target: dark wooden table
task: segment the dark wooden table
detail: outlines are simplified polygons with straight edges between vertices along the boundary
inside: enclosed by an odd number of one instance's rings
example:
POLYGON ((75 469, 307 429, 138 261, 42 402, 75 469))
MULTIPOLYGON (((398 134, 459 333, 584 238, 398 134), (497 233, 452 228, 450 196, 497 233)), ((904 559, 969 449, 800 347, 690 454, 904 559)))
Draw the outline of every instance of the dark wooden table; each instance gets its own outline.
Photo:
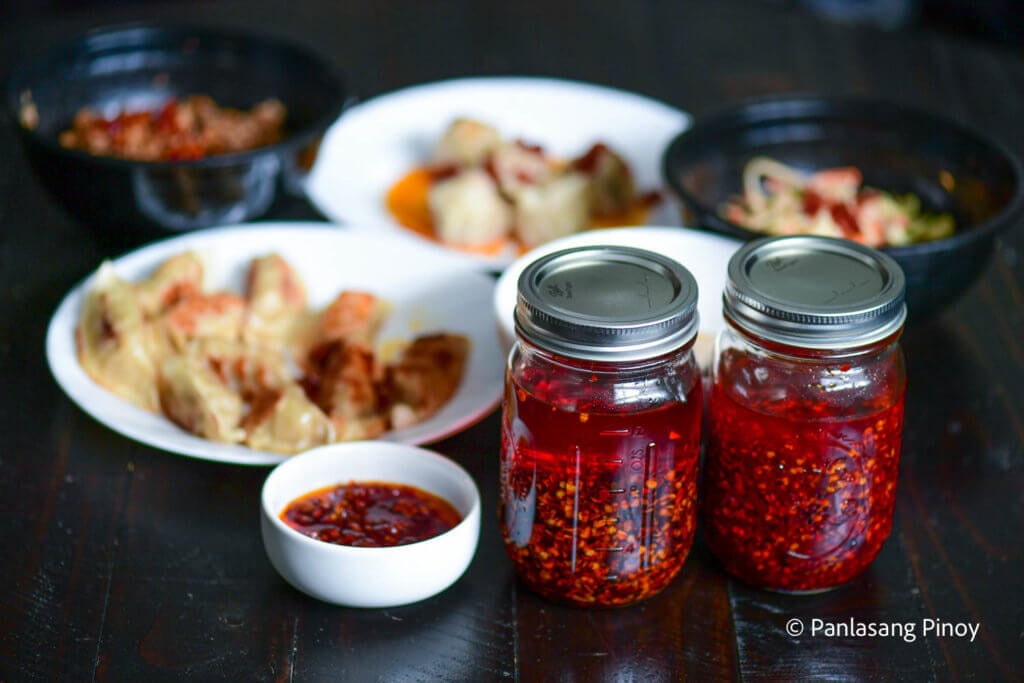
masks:
MULTIPOLYGON (((851 584, 819 596, 789 597, 752 590, 725 577, 699 537, 681 575, 664 593, 644 604, 620 610, 578 610, 554 606, 518 587, 500 541, 495 511, 499 428, 497 413, 434 447, 468 467, 484 495, 485 514, 479 552, 464 579, 435 599, 402 608, 364 611, 331 607, 298 594, 278 577, 264 556, 258 526, 258 493, 268 469, 209 463, 168 454, 127 440, 89 418, 59 391, 46 366, 42 345, 47 321, 62 295, 109 253, 53 204, 32 178, 8 123, 0 128, 0 495, 0 681, 53 680, 568 680, 798 680, 802 679, 977 680, 1021 679, 1024 672, 1024 230, 1006 232, 985 275, 946 314, 905 334, 910 390, 894 533, 870 570, 851 584), (915 623, 917 639, 810 636, 814 618, 830 623, 915 623), (976 640, 920 634, 926 619, 981 625, 976 640), (804 636, 792 638, 785 626, 794 617, 806 625, 804 636)), ((524 0, 494 6, 470 2, 231 2, 136 3, 117 9, 63 12, 11 21, 0 31, 0 71, 92 25, 142 17, 238 24, 303 40, 335 60, 362 98, 424 81, 466 75, 537 74, 586 80, 641 92, 700 115, 746 96, 788 91, 871 94, 939 111, 995 134, 1023 154, 1024 62, 1012 47, 992 48, 926 32, 884 33, 829 25, 770 2, 580 2, 524 0)), ((312 208, 296 198, 275 207, 271 218, 319 218, 312 208)))

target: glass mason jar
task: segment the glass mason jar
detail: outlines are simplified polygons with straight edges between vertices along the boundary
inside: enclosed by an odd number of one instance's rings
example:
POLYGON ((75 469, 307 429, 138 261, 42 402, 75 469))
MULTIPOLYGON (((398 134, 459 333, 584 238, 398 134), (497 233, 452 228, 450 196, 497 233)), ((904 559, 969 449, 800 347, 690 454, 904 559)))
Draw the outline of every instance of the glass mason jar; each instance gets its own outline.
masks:
POLYGON ((811 592, 832 588, 860 574, 873 560, 891 532, 904 413, 905 371, 899 339, 906 316, 903 272, 891 257, 849 241, 819 237, 797 236, 760 240, 744 246, 731 258, 723 301, 727 328, 718 336, 709 403, 709 433, 702 488, 702 520, 708 545, 727 571, 749 584, 778 591, 811 592))
POLYGON ((664 588, 679 571, 691 547, 696 523, 696 487, 703 406, 699 373, 692 349, 697 330, 697 284, 685 267, 659 254, 625 247, 597 246, 560 251, 537 260, 520 275, 516 317, 517 340, 509 356, 503 407, 499 518, 505 545, 522 583, 551 600, 576 605, 624 605, 648 598, 664 588))

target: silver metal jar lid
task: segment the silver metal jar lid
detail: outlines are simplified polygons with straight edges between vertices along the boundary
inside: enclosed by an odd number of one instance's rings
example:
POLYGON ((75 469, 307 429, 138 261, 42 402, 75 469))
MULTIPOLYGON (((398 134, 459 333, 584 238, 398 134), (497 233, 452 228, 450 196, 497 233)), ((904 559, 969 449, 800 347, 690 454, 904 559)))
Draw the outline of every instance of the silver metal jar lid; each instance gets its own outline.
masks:
POLYGON ((724 313, 735 323, 755 335, 770 341, 813 349, 847 349, 872 344, 899 332, 906 318, 904 299, 905 279, 901 268, 892 258, 881 252, 848 240, 815 236, 790 236, 760 239, 747 244, 734 254, 728 265, 728 278, 723 297, 724 313))
POLYGON ((569 357, 594 360, 629 361, 655 357, 677 350, 695 337, 698 329, 697 299, 698 287, 693 275, 679 263, 658 253, 629 247, 599 245, 563 250, 541 257, 526 267, 519 278, 515 320, 517 333, 536 346, 569 357))

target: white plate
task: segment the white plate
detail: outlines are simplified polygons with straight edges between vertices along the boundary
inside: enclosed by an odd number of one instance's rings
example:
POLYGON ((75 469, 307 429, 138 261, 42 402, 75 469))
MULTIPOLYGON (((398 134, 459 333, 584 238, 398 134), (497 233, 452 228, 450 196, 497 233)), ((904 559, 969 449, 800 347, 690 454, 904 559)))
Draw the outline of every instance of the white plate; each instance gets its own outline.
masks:
MULTIPOLYGON (((293 265, 307 286, 310 306, 324 306, 343 288, 359 288, 382 297, 393 306, 379 335, 380 340, 405 339, 434 330, 465 334, 472 343, 466 372, 455 396, 439 412, 420 424, 386 433, 381 439, 415 445, 433 442, 464 429, 492 411, 500 398, 505 361, 494 329, 492 306, 494 279, 456 258, 432 252, 414 241, 341 231, 332 225, 301 223, 267 223, 194 232, 147 246, 113 261, 116 272, 125 279, 139 280, 166 258, 189 249, 197 251, 205 261, 207 288, 241 291, 249 261, 254 257, 276 251, 293 265)), ((121 399, 94 383, 77 362, 74 330, 91 277, 74 288, 60 304, 50 322, 46 342, 47 361, 56 380, 67 395, 91 416, 121 434, 156 448, 203 459, 242 464, 277 464, 288 456, 209 441, 186 432, 162 416, 149 413, 121 399)))
MULTIPOLYGON (((660 189, 664 199, 650 215, 649 224, 679 225, 679 210, 661 180, 661 156, 671 139, 690 125, 690 115, 660 102, 632 93, 579 82, 538 78, 507 77, 450 80, 412 87, 371 99, 348 110, 326 133, 316 163, 305 185, 310 200, 322 213, 335 222, 351 224, 352 229, 391 233, 447 250, 396 223, 385 206, 386 193, 396 181, 414 167, 428 161, 435 144, 455 117, 474 117, 497 127, 504 138, 518 138, 543 146, 547 152, 560 157, 580 156, 595 142, 604 142, 621 154, 631 166, 637 186, 643 191, 660 189)), ((514 249, 491 257, 452 250, 463 260, 494 270, 501 270, 515 259, 514 249)))
POLYGON ((707 367, 712 340, 725 325, 721 310, 721 296, 726 282, 728 262, 732 255, 741 245, 741 241, 697 230, 667 226, 605 229, 576 234, 547 243, 518 259, 506 269, 499 279, 494 292, 494 310, 498 321, 499 333, 503 349, 510 350, 514 337, 514 314, 519 276, 529 263, 544 255, 563 249, 601 244, 629 246, 658 252, 678 261, 690 271, 698 283, 698 307, 700 340, 698 339, 697 354, 702 366, 707 367))

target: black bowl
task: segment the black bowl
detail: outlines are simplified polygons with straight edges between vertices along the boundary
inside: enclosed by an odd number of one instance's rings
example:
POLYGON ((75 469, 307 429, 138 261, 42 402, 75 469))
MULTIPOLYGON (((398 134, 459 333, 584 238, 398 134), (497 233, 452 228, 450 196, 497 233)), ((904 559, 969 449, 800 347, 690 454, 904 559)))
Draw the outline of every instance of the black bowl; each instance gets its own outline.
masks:
POLYGON ((949 304, 968 288, 987 264, 997 234, 1018 222, 1024 208, 1024 174, 1019 160, 1003 146, 969 128, 943 117, 890 102, 850 98, 791 97, 750 101, 698 121, 672 141, 663 156, 664 179, 682 201, 685 220, 699 227, 747 240, 765 236, 725 220, 718 212, 721 203, 741 192, 744 165, 754 156, 767 156, 808 171, 837 166, 856 166, 862 171, 865 184, 893 192, 918 194, 926 210, 952 213, 957 229, 951 237, 931 242, 882 249, 898 262, 906 274, 908 312, 912 320, 926 319, 949 304))
POLYGON ((243 221, 264 215, 282 188, 292 187, 313 162, 320 136, 341 113, 347 90, 341 77, 329 64, 309 51, 281 40, 223 28, 134 24, 94 31, 15 69, 6 87, 6 109, 17 127, 29 160, 42 184, 72 215, 93 227, 102 238, 129 244, 174 232, 243 221), (60 146, 58 134, 69 127, 76 112, 85 105, 111 116, 127 106, 132 109, 156 109, 170 98, 205 93, 222 106, 247 109, 263 99, 278 98, 287 109, 285 132, 280 143, 238 153, 223 154, 190 161, 144 162, 92 155, 60 146))

